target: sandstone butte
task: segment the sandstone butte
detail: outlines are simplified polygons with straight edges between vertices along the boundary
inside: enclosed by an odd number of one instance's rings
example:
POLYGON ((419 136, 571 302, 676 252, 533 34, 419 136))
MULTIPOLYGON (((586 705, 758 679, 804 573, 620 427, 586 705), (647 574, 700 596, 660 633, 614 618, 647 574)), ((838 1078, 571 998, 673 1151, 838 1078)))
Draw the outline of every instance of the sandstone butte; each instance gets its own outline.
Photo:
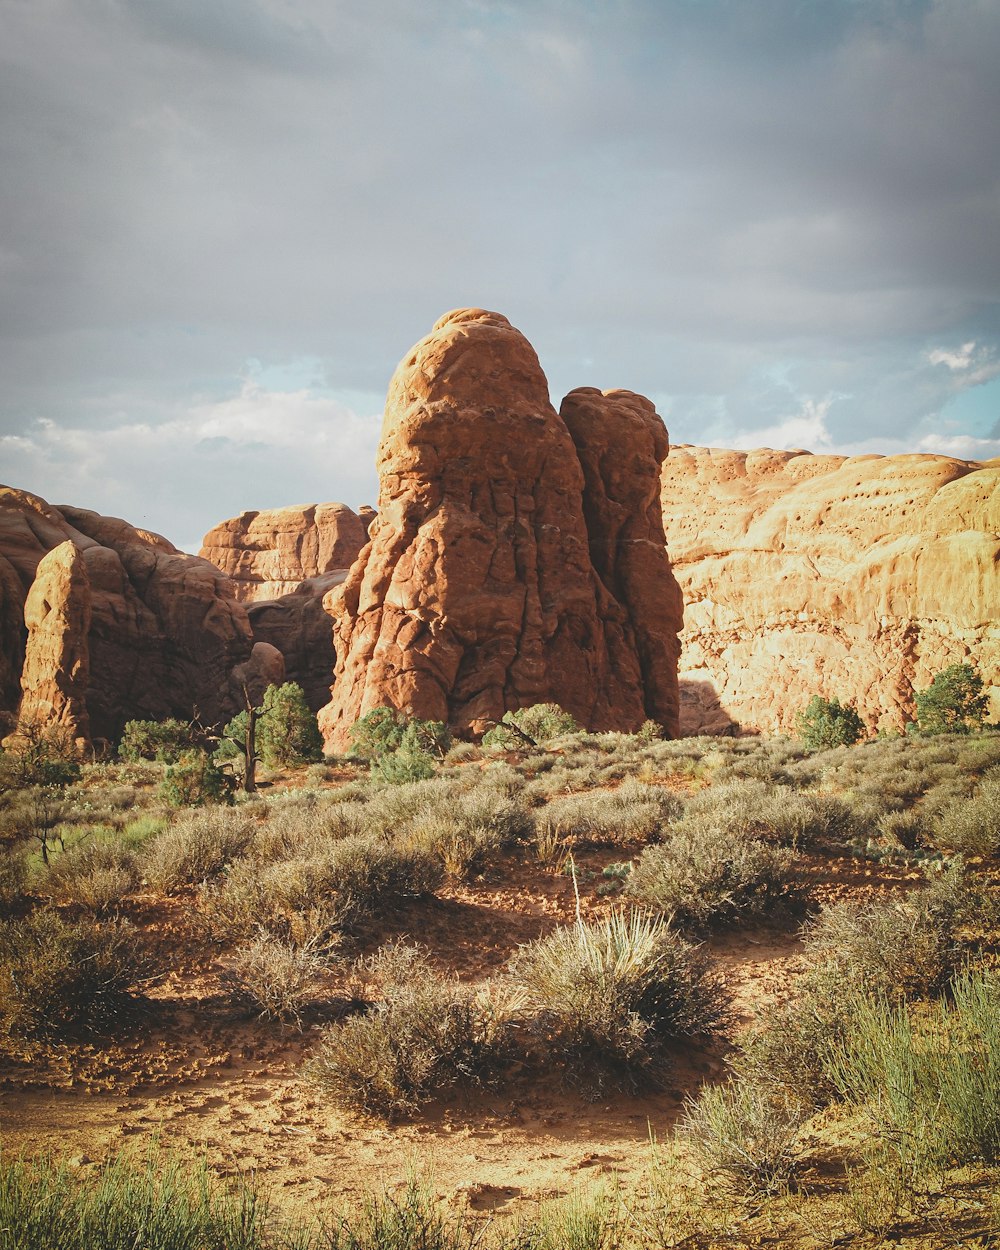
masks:
POLYGON ((200 553, 232 579, 236 597, 246 605, 254 640, 274 646, 284 657, 287 678, 301 685, 314 712, 328 702, 335 659, 332 621, 322 607, 325 593, 343 582, 365 542, 374 511, 363 506, 357 514, 343 503, 323 503, 247 512, 218 524, 205 536, 200 553))
POLYGON ((738 727, 769 732, 794 730, 796 714, 815 693, 855 703, 870 730, 898 729, 913 716, 913 690, 926 687, 941 668, 960 661, 975 664, 993 691, 992 716, 1000 719, 1000 461, 970 462, 934 455, 840 457, 795 451, 735 451, 675 445, 662 471, 662 507, 671 560, 686 601, 680 676, 683 733, 718 732, 738 727))
POLYGON ((382 704, 473 732, 485 730, 510 709, 545 701, 556 701, 589 728, 634 729, 653 714, 673 733, 677 730, 676 637, 681 604, 665 557, 658 509, 656 457, 667 450, 667 437, 650 404, 626 392, 575 392, 561 417, 549 403, 546 379, 530 343, 500 314, 464 308, 445 315, 400 363, 390 383, 378 456, 379 501, 369 540, 342 586, 330 591, 324 601, 333 619, 337 659, 332 697, 319 716, 328 748, 342 750, 357 717, 382 704), (669 615, 637 630, 637 620, 651 601, 669 615), (594 526, 617 525, 622 547, 612 546, 594 526), (639 588, 635 572, 646 556, 649 587, 639 588), (608 414, 607 431, 591 418, 594 411, 608 414), (614 442, 622 435, 638 440, 635 447, 614 442))
POLYGON ((55 508, 31 493, 0 486, 0 710, 12 713, 21 705, 22 722, 64 726, 79 738, 115 740, 127 719, 190 718, 195 706, 207 724, 229 717, 241 704, 241 684, 281 680, 282 659, 271 647, 255 647, 245 609, 235 601, 229 579, 207 561, 181 553, 165 539, 116 519, 66 505, 55 508))

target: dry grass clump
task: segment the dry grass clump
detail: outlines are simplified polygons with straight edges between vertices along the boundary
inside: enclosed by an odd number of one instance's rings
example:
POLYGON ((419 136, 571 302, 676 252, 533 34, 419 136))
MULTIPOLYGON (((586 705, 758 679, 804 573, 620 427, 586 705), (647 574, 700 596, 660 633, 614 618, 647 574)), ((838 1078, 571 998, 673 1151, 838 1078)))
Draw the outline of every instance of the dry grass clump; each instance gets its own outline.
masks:
POLYGON ((279 1020, 301 1028, 304 1011, 321 989, 330 964, 332 949, 329 942, 313 937, 301 945, 286 941, 265 930, 259 930, 254 939, 234 951, 228 980, 234 994, 261 1018, 279 1020))
POLYGON ((612 791, 599 791, 569 796, 549 802, 535 817, 540 837, 561 840, 571 837, 594 842, 616 844, 650 839, 658 835, 665 824, 680 815, 683 805, 678 797, 661 787, 628 780, 612 791))
POLYGON ((66 921, 55 912, 44 908, 18 920, 0 921, 0 1033, 19 1038, 62 1035, 77 1029, 103 1029, 121 1018, 133 1000, 133 990, 150 975, 151 961, 134 928, 123 922, 66 921))
POLYGON ((147 844, 141 858, 141 866, 145 876, 153 886, 169 893, 205 881, 219 874, 225 866, 244 852, 252 841, 255 831, 255 818, 239 809, 222 806, 210 806, 180 814, 175 821, 147 844))
POLYGON ((808 846, 820 841, 844 841, 856 831, 856 818, 849 804, 834 795, 807 793, 781 785, 769 785, 759 780, 743 778, 714 784, 693 796, 686 804, 684 817, 702 825, 711 824, 735 837, 750 837, 796 848, 808 846))
POLYGON ((0 909, 11 912, 25 901, 28 882, 28 867, 23 848, 14 845, 0 844, 0 909))
POLYGON ((43 885, 43 891, 62 901, 74 903, 100 915, 113 910, 121 904, 122 900, 139 886, 141 878, 136 855, 118 838, 102 838, 79 843, 51 861, 43 885))
POLYGON ((601 922, 563 927, 519 950, 510 963, 509 976, 523 994, 532 1029, 544 1057, 559 1059, 570 1077, 599 1086, 609 1077, 662 1079, 666 1048, 677 1041, 710 1034, 725 1018, 725 997, 705 955, 658 920, 637 914, 615 913, 601 922))
POLYGON ((374 981, 378 995, 364 1013, 328 1027, 308 1067, 309 1075, 342 1106, 390 1119, 414 1112, 425 1100, 459 1083, 480 1083, 490 1075, 507 1046, 508 1027, 486 998, 435 972, 422 948, 395 944, 383 947, 375 956, 359 965, 359 971, 374 981))
POLYGON ((790 850, 700 819, 688 816, 661 844, 645 848, 626 883, 625 894, 641 905, 662 912, 670 924, 680 929, 703 931, 722 926, 750 922, 798 899, 798 882, 794 872, 795 855, 790 850))
POLYGON ((964 854, 991 857, 1000 853, 1000 767, 993 767, 982 775, 974 795, 970 798, 950 802, 941 809, 934 822, 933 837, 937 844, 964 854))

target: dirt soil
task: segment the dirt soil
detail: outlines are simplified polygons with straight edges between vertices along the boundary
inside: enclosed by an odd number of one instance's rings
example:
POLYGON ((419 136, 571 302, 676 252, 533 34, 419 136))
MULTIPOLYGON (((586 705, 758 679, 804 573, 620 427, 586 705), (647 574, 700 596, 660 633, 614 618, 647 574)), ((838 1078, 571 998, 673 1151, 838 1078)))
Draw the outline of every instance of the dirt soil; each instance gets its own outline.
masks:
MULTIPOLYGON (((9 1151, 48 1149, 85 1169, 127 1146, 152 1142, 190 1157, 204 1155, 220 1176, 258 1172, 279 1199, 293 1207, 350 1206, 372 1190, 400 1186, 415 1173, 429 1178, 436 1193, 479 1210, 515 1211, 544 1198, 563 1195, 604 1174, 637 1180, 650 1159, 650 1138, 667 1136, 689 1094, 723 1072, 726 1045, 679 1054, 667 1088, 638 1096, 616 1093, 594 1100, 578 1089, 513 1073, 503 1088, 434 1104, 412 1120, 390 1126, 341 1112, 303 1075, 303 1063, 315 1045, 323 1021, 307 1023, 302 1032, 246 1018, 226 991, 224 958, 204 955, 189 940, 189 901, 139 896, 133 917, 177 949, 174 971, 151 991, 150 1009, 134 1028, 109 1044, 65 1046, 0 1060, 0 1144, 9 1151)), ((482 880, 445 889, 436 899, 413 902, 374 932, 360 935, 355 954, 396 936, 425 944, 439 965, 472 984, 498 972, 517 946, 572 920, 576 909, 573 880, 555 869, 527 861, 524 852, 494 866, 482 880)), ((785 998, 802 963, 797 920, 713 937, 707 944, 733 996, 737 1029, 752 1021, 766 1003, 785 998)), ((852 861, 808 860, 814 895, 824 899, 900 888, 904 871, 852 861)), ((582 913, 595 916, 614 905, 614 898, 598 893, 603 866, 629 855, 619 848, 593 848, 578 855, 582 913)))

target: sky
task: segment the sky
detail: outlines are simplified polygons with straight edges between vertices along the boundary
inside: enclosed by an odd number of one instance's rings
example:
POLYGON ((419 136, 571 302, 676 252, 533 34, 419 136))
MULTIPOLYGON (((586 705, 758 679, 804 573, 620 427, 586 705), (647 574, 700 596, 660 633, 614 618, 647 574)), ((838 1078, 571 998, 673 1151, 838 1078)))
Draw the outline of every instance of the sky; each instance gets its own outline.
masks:
POLYGON ((818 452, 938 452, 979 460, 1000 452, 1000 0, 0 0, 0 481, 60 501, 127 518, 195 551, 208 527, 241 511, 315 501, 376 502, 375 456, 385 392, 395 365, 446 310, 469 305, 502 311, 535 345, 555 403, 573 386, 626 387, 653 398, 675 443, 806 448, 818 452))

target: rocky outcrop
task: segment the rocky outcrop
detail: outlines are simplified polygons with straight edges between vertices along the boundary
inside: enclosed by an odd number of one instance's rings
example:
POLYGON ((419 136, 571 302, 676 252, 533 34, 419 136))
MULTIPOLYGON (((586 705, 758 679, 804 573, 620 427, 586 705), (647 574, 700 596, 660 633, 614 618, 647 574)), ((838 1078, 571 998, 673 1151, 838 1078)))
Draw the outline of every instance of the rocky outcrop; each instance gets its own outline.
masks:
POLYGON ((20 682, 23 693, 19 713, 19 726, 51 730, 56 728, 83 746, 90 738, 86 696, 90 672, 88 639, 91 622, 91 593, 85 560, 79 549, 68 539, 48 552, 39 563, 24 606, 24 619, 28 634, 20 682))
POLYGON ((311 709, 316 712, 329 700, 331 682, 335 661, 333 638, 333 622, 323 607, 324 594, 344 582, 348 574, 347 569, 303 581, 295 591, 275 599, 246 604, 254 639, 261 643, 268 643, 279 650, 284 658, 287 679, 301 686, 311 709))
POLYGON ((672 449, 662 474, 662 510, 669 551, 686 603, 680 670, 683 733, 713 732, 732 727, 770 732, 794 730, 795 716, 813 694, 855 702, 870 729, 897 729, 913 716, 913 690, 926 687, 939 669, 956 662, 973 662, 993 689, 993 717, 1000 716, 1000 461, 982 464, 929 455, 839 457, 764 450, 749 453, 681 446, 672 449))
POLYGON ((636 728, 646 716, 642 669, 630 614, 595 569, 584 511, 584 473, 567 425, 549 403, 545 377, 530 344, 503 316, 475 308, 448 313, 399 365, 390 385, 377 461, 380 481, 378 514, 366 545, 345 582, 325 599, 335 623, 337 662, 333 696, 319 717, 328 745, 344 748, 351 724, 368 710, 385 703, 422 718, 442 720, 461 730, 484 730, 510 709, 551 699, 592 728, 636 728))
MULTIPOLYGON (((253 643, 246 611, 234 600, 229 580, 209 562, 179 552, 166 539, 113 518, 65 505, 55 508, 28 493, 0 487, 0 578, 5 659, 4 711, 17 709, 29 632, 24 624, 25 606, 46 553, 69 542, 86 569, 90 622, 82 631, 89 657, 89 675, 83 695, 92 738, 115 739, 128 719, 162 719, 169 716, 190 717, 195 707, 207 724, 229 717, 241 704, 233 684, 233 669, 249 660, 253 643), (16 692, 8 674, 17 671, 16 692)), ((82 619, 82 601, 74 600, 74 620, 82 619)), ((43 681, 36 672, 30 681, 43 681)))
POLYGON ((247 512, 221 523, 205 535, 200 555, 231 577, 237 599, 243 602, 272 600, 298 591, 304 581, 346 571, 353 563, 365 543, 372 510, 363 508, 361 517, 342 503, 323 503, 247 512))
POLYGON ((669 451, 667 432, 653 404, 644 397, 625 390, 602 391, 580 387, 566 395, 559 410, 575 444, 584 475, 584 509, 592 563, 608 594, 624 608, 628 638, 636 653, 642 677, 642 692, 646 716, 665 726, 677 726, 679 713, 678 690, 679 631, 682 627, 683 601, 666 552, 660 503, 660 468, 669 451))

